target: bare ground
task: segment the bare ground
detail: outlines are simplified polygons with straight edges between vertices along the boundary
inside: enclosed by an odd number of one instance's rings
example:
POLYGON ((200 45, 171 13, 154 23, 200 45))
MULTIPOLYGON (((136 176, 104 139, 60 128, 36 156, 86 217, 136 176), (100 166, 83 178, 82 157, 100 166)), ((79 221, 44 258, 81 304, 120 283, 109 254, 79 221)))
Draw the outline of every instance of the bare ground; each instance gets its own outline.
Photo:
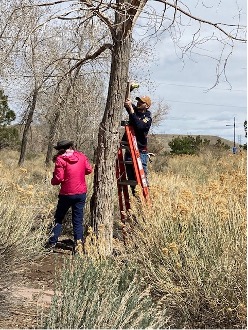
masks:
POLYGON ((54 282, 55 274, 58 269, 61 269, 65 258, 72 258, 72 253, 69 247, 67 248, 60 248, 53 252, 48 253, 38 260, 28 264, 25 268, 23 275, 23 279, 20 284, 13 287, 9 291, 9 305, 6 312, 2 313, 0 311, 0 329, 37 329, 40 325, 42 314, 46 313, 47 308, 49 307, 53 296, 54 288, 54 282))

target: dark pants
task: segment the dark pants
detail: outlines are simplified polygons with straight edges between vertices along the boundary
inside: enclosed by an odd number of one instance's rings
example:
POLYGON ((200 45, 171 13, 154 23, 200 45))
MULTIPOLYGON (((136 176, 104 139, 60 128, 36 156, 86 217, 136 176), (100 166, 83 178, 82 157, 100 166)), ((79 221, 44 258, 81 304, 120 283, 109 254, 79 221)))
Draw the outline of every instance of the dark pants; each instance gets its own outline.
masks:
MULTIPOLYGON (((147 184, 148 182, 147 176, 148 174, 147 164, 148 160, 148 153, 143 151, 140 151, 140 156, 142 164, 146 176, 147 184)), ((136 180, 136 179, 133 166, 132 164, 126 164, 126 171, 128 180, 136 180)), ((129 161, 132 160, 131 155, 129 151, 128 150, 125 154, 125 161, 129 161)), ((133 195, 135 195, 135 186, 130 186, 132 191, 133 195)))
POLYGON ((70 207, 72 208, 72 222, 73 226, 74 240, 82 240, 83 236, 83 222, 84 208, 86 200, 86 193, 82 194, 72 195, 58 195, 58 201, 57 208, 55 214, 55 225, 52 231, 51 238, 50 236, 49 243, 52 244, 57 243, 57 242, 62 230, 62 222, 66 214, 70 207))

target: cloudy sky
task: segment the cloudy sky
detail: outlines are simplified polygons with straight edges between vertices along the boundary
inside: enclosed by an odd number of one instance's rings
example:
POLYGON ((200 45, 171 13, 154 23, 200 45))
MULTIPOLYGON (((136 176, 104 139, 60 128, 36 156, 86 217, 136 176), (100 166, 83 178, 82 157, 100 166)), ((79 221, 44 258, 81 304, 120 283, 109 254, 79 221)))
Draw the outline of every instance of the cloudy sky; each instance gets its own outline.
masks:
MULTIPOLYGON (((220 82, 215 88, 211 89, 216 81, 216 68, 217 60, 221 52, 222 46, 219 42, 211 41, 201 45, 197 52, 208 56, 201 56, 194 54, 190 57, 184 57, 184 61, 178 57, 182 56, 178 48, 176 48, 169 35, 163 35, 156 45, 155 50, 157 58, 150 68, 151 79, 155 82, 156 90, 155 88, 151 96, 153 100, 162 99, 169 105, 169 112, 165 119, 155 131, 156 133, 175 134, 210 135, 219 136, 233 141, 234 137, 234 129, 233 125, 235 116, 236 129, 235 136, 236 142, 245 143, 243 123, 247 118, 246 106, 247 106, 246 78, 247 78, 246 44, 237 42, 234 46, 226 67, 226 75, 228 82, 225 81, 224 76, 220 78, 220 82)), ((208 0, 209 8, 203 7, 198 1, 198 6, 191 8, 194 15, 217 22, 232 23, 237 22, 237 2, 233 0, 228 0, 228 5, 217 2, 219 5, 214 5, 215 2, 208 0)), ((192 35, 193 27, 185 30, 183 35, 180 41, 181 45, 185 45, 192 35)), ((246 1, 240 0, 239 3, 241 11, 241 20, 246 26, 246 1)), ((205 37, 214 31, 211 27, 205 26, 203 32, 203 37, 205 37)), ((224 49, 224 56, 228 56, 230 49, 224 49)), ((147 93, 146 89, 139 91, 143 94, 147 93)))
MULTIPOLYGON (((228 48, 222 49, 223 44, 215 39, 220 39, 224 37, 209 25, 202 24, 200 34, 194 36, 204 41, 214 33, 214 38, 206 43, 202 42, 197 49, 193 49, 182 58, 182 53, 168 33, 162 33, 156 40, 156 33, 149 40, 157 41, 154 46, 155 60, 148 60, 144 65, 149 71, 149 77, 152 87, 148 88, 149 83, 139 89, 139 95, 149 94, 154 102, 156 108, 156 101, 163 100, 169 107, 169 112, 159 127, 154 130, 155 133, 174 134, 210 135, 219 136, 233 141, 234 133, 234 116, 236 124, 236 141, 242 144, 246 142, 243 125, 247 117, 247 49, 245 43, 235 42, 233 49, 228 48), (217 86, 211 90, 216 81, 216 69, 221 52, 224 60, 229 55, 225 73, 227 82, 222 75, 217 86)), ((246 11, 246 0, 183 0, 183 4, 188 4, 189 8, 185 7, 180 2, 180 6, 187 11, 190 9, 193 15, 214 22, 219 22, 231 24, 237 24, 238 20, 245 25, 247 21, 246 11)), ((158 27, 161 21, 157 21, 154 12, 161 13, 163 6, 157 2, 150 0, 142 13, 137 25, 138 33, 146 29, 150 34, 155 31, 151 29, 156 21, 158 27), (149 20, 143 25, 145 12, 148 12, 149 20), (155 2, 157 8, 152 8, 155 2)), ((184 48, 192 39, 192 35, 197 32, 199 25, 185 17, 182 22, 185 26, 180 26, 180 31, 176 28, 170 31, 174 39, 179 37, 178 44, 184 48)), ((173 9, 167 8, 166 15, 173 18, 173 9)), ((142 69, 140 74, 142 83, 142 69)), ((223 27, 229 31, 228 26, 223 27)), ((168 19, 167 25, 171 23, 168 19)))

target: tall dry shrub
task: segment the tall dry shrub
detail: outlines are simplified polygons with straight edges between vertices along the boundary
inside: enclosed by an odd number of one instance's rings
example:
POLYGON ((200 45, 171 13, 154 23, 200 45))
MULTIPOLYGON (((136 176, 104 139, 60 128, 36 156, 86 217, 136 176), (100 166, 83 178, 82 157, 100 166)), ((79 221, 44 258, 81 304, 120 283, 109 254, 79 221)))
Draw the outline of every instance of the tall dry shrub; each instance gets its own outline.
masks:
POLYGON ((246 323, 246 155, 227 155, 219 159, 209 157, 187 156, 174 158, 169 161, 167 173, 151 175, 150 182, 150 188, 152 203, 141 211, 140 203, 133 201, 133 206, 129 216, 129 235, 127 259, 131 260, 140 268, 140 275, 151 289, 151 294, 168 312, 170 316, 170 326, 178 328, 244 328, 246 323))
POLYGON ((44 168, 40 158, 28 161, 25 168, 21 168, 17 167, 18 154, 14 152, 5 150, 0 152, 0 168, 1 172, 0 185, 0 262, 0 291, 2 306, 6 304, 5 297, 5 289, 11 290, 12 285, 17 285, 20 279, 19 275, 23 269, 29 265, 27 264, 40 256, 44 253, 43 245, 47 237, 48 227, 52 219, 51 215, 51 211, 54 207, 52 202, 53 198, 53 193, 48 179, 49 175, 44 168))

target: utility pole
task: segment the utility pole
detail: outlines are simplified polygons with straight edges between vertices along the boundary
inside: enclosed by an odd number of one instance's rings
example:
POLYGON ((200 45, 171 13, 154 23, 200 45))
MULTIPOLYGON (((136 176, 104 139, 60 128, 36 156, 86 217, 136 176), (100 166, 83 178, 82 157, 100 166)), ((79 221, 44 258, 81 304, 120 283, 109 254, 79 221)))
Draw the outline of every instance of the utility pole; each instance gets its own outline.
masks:
POLYGON ((234 119, 233 125, 229 124, 225 125, 228 126, 233 126, 234 130, 233 145, 233 154, 236 154, 236 148, 235 135, 236 135, 235 130, 236 125, 235 120, 235 116, 234 119))

